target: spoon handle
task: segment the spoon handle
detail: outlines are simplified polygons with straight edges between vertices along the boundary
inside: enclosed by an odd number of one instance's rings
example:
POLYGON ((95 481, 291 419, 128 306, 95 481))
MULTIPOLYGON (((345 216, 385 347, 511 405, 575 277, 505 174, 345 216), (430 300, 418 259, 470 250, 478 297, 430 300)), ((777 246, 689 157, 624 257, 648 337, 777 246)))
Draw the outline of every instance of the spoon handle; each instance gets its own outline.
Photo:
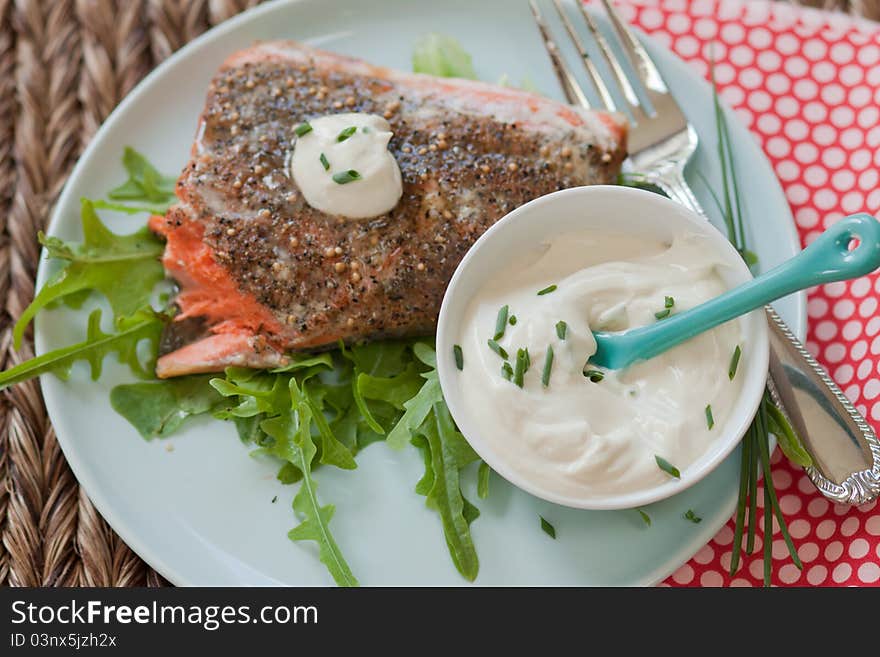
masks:
MULTIPOLYGON (((716 326, 799 290, 825 283, 854 278, 867 274, 880 266, 880 222, 867 214, 857 214, 843 218, 828 229, 798 255, 746 283, 728 291, 694 308, 675 314, 655 324, 631 330, 612 339, 620 342, 620 354, 631 358, 648 359, 716 326), (858 240, 858 244, 852 249, 853 240, 858 240)), ((626 365, 608 363, 612 367, 622 367, 626 365)))

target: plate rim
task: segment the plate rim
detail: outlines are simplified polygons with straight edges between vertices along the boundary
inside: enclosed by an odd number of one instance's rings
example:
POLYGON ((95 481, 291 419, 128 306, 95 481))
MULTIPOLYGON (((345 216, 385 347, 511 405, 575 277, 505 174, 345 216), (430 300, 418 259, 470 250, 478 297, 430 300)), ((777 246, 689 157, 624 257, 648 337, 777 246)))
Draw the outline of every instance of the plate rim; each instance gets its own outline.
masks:
MULTIPOLYGON (((154 68, 131 90, 109 114, 78 158, 53 208, 46 230, 47 234, 54 235, 62 219, 61 209, 67 205, 74 193, 75 183, 93 154, 109 136, 114 125, 161 77, 206 44, 240 28, 248 22, 282 7, 301 4, 309 0, 271 0, 239 14, 208 30, 183 46, 154 68)), ((57 441, 72 472, 96 509, 115 532, 140 558, 175 586, 191 586, 196 584, 163 558, 161 552, 151 549, 129 522, 115 512, 106 495, 92 492, 102 490, 97 481, 89 475, 73 440, 67 441, 62 423, 55 420, 53 414, 61 416, 58 410, 61 400, 45 382, 53 378, 50 373, 40 376, 41 390, 49 419, 55 429, 57 441)), ((736 506, 736 491, 732 490, 728 503, 720 505, 722 521, 702 524, 689 541, 640 579, 622 586, 655 586, 691 559, 728 522, 736 506)), ((793 215, 780 183, 768 159, 758 144, 752 144, 763 166, 771 175, 766 186, 786 202, 787 220, 780 219, 781 227, 792 244, 799 246, 800 241, 793 215)), ((671 50, 637 29, 641 39, 647 42, 649 48, 663 51, 688 73, 688 78, 706 94, 712 93, 709 83, 697 74, 671 50)), ((794 332, 803 342, 807 327, 807 297, 805 292, 793 294, 798 324, 794 332)), ((45 284, 49 269, 45 250, 41 250, 35 285, 37 290, 45 284)), ((47 351, 38 317, 34 329, 34 352, 39 355, 47 351)), ((723 105, 728 118, 733 118, 735 127, 751 134, 729 107, 723 105)), ((278 585, 286 584, 266 575, 278 585)))

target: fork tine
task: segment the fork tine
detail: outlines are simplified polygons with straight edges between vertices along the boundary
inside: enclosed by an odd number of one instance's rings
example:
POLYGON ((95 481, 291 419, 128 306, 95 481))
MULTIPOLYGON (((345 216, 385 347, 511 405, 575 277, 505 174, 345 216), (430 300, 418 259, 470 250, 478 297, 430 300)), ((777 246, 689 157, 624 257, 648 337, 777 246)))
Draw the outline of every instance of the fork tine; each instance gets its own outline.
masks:
POLYGON ((616 111, 616 105, 606 85, 594 65, 581 40, 564 10, 561 4, 560 0, 553 0, 553 3, 563 23, 563 24, 578 52, 585 69, 590 79, 596 88, 605 107, 610 111, 616 111))
POLYGON ((637 118, 645 114, 637 95, 624 70, 592 16, 587 11, 583 2, 576 0, 579 11, 610 68, 623 94, 637 118))
POLYGON ((571 71, 566 64, 555 42, 552 38, 548 28, 534 0, 528 0, 536 24, 538 28, 557 77, 569 103, 581 106, 586 109, 591 109, 591 104, 571 71))
POLYGON ((659 72, 647 52, 620 16, 609 0, 601 0, 619 36, 628 55, 642 82, 649 89, 659 94, 668 95, 668 90, 659 72))

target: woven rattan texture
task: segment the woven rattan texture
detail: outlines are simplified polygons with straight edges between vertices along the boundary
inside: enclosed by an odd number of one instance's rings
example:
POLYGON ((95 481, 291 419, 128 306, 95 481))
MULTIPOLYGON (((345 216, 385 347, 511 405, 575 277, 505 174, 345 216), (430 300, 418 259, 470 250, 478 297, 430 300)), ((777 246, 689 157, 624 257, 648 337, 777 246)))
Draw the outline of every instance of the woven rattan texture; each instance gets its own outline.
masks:
MULTIPOLYGON (((0 0, 0 301, 0 370, 31 356, 30 343, 17 352, 11 347, 12 324, 32 297, 39 251, 36 239, 73 164, 106 116, 145 74, 189 40, 260 0, 0 0)), ((34 381, 0 392, 0 586, 159 586, 168 584, 133 553, 97 513, 69 470, 44 409, 38 383, 34 381)), ((807 4, 839 8, 880 20, 880 0, 822 1, 807 4)))

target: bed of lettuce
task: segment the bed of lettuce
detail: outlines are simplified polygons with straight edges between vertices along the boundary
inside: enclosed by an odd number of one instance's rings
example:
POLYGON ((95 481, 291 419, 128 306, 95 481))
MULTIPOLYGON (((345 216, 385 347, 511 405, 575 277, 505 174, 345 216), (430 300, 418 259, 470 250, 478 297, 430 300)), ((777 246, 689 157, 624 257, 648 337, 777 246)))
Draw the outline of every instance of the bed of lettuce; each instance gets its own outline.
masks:
MULTIPOLYGON (((288 366, 273 370, 229 368, 222 375, 193 375, 158 382, 153 374, 161 331, 172 315, 168 308, 154 308, 155 298, 168 302, 160 292, 166 275, 159 260, 165 245, 145 227, 130 235, 115 234, 101 220, 96 210, 106 209, 130 213, 163 214, 174 200, 174 178, 160 173, 142 155, 127 147, 121 161, 129 177, 100 200, 81 200, 82 243, 70 243, 40 234, 39 239, 49 257, 62 263, 15 324, 14 335, 16 349, 37 312, 60 303, 78 309, 92 293, 104 296, 112 312, 112 332, 101 329, 101 310, 89 314, 86 340, 30 359, 0 374, 0 389, 48 372, 65 379, 76 361, 87 361, 93 380, 100 378, 104 358, 112 354, 141 381, 112 388, 110 403, 146 440, 171 436, 189 417, 206 414, 233 423, 241 440, 255 454, 275 458, 281 484, 299 484, 292 506, 298 522, 287 534, 292 541, 315 541, 321 560, 338 585, 358 585, 330 528, 335 506, 322 501, 314 474, 322 468, 356 469, 358 452, 380 440, 392 449, 417 448, 424 457, 424 476, 413 485, 439 517, 451 559, 462 576, 472 582, 478 574, 479 560, 469 528, 480 512, 461 492, 461 470, 480 460, 455 425, 443 399, 436 370, 435 346, 428 340, 389 341, 346 347, 315 355, 294 355, 288 366)), ((440 76, 476 78, 470 57, 453 38, 431 34, 418 43, 413 55, 413 70, 440 76)), ((767 449, 767 428, 748 433, 736 533, 741 537, 746 504, 754 505, 758 444, 767 449)), ((785 421, 774 414, 770 418, 788 457, 805 465, 809 460, 785 421)), ((718 203, 733 238, 743 233, 733 221, 740 204, 730 201, 725 173, 725 205, 718 203)), ((482 461, 478 467, 478 497, 487 497, 491 470, 482 461)), ((646 181, 630 176, 620 182, 650 188, 646 181)), ((555 539, 555 530, 541 517, 541 527, 555 539)), ((748 261, 751 255, 739 239, 733 239, 748 261)), ((684 517, 691 522, 701 521, 690 509, 684 517)), ((749 551, 755 523, 749 523, 749 551)), ((639 510, 647 526, 651 518, 639 510)))

